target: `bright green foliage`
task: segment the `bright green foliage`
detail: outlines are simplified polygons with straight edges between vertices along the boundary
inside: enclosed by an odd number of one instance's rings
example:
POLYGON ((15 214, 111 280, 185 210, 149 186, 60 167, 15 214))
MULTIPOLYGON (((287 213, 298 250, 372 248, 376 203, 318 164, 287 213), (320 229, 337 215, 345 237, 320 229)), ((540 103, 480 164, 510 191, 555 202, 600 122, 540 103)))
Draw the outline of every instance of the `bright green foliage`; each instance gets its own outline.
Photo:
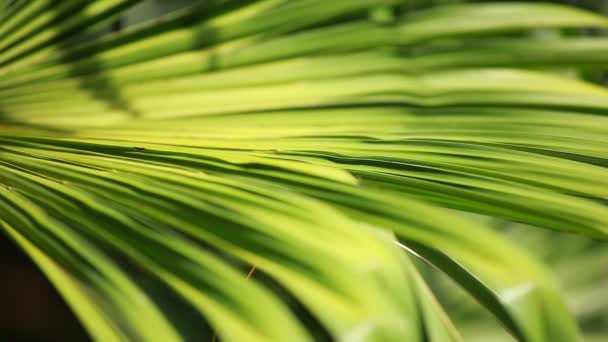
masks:
MULTIPOLYGON (((571 311, 576 317, 583 329, 585 341, 603 341, 607 339, 608 315, 608 302, 604 299, 606 291, 606 279, 605 266, 608 262, 608 251, 603 242, 596 241, 580 236, 565 235, 545 230, 538 230, 528 226, 496 220, 483 219, 489 224, 494 225, 519 245, 529 249, 535 255, 543 260, 555 273, 562 287, 571 311)), ((420 265, 427 279, 446 307, 448 311, 467 341, 511 341, 507 333, 496 327, 489 315, 485 314, 468 295, 449 282, 442 281, 441 273, 420 265)))
MULTIPOLYGON (((554 4, 488 3, 445 5, 419 9, 402 0, 209 0, 156 21, 90 41, 89 35, 139 1, 118 0, 76 1, 31 0, 4 7, 0 21, 0 226, 28 253, 60 291, 96 341, 152 341, 211 340, 214 333, 223 341, 458 341, 462 339, 420 275, 412 255, 422 258, 450 277, 491 313, 513 337, 523 341, 576 341, 581 337, 575 318, 600 296, 602 277, 591 269, 585 286, 566 286, 536 257, 473 213, 601 239, 608 238, 608 117, 608 89, 581 79, 608 64, 608 38, 581 35, 582 29, 607 30, 608 17, 554 4), (258 272, 249 280, 245 275, 253 264, 258 272)), ((529 249, 551 251, 552 238, 529 249)), ((607 254, 599 241, 592 249, 607 254)))

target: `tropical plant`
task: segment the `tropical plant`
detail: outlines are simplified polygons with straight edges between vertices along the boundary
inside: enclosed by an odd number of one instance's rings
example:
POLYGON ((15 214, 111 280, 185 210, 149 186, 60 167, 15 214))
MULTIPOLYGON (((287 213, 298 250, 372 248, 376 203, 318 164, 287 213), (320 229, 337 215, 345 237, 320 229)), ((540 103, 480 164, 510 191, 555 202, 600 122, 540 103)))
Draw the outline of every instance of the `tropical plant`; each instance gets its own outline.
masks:
MULTIPOLYGON (((607 281, 598 264, 606 258, 605 244, 539 229, 575 233, 600 240, 608 238, 608 134, 608 90, 595 82, 608 61, 607 17, 558 4, 520 3, 440 4, 394 0, 207 0, 154 21, 101 37, 96 32, 139 1, 131 0, 22 0, 4 4, 0 24, 0 227, 24 250, 57 288, 95 341, 174 341, 183 340, 262 341, 456 341, 462 339, 427 284, 450 309, 472 307, 459 301, 473 298, 516 339, 524 341, 577 341, 582 335, 576 321, 607 310, 601 302, 607 281), (556 274, 530 249, 559 263, 589 262, 587 275, 565 281, 573 264, 556 274), (493 226, 498 219, 524 226, 522 237, 543 236, 524 247, 493 226), (423 259, 467 292, 467 297, 437 283, 445 281, 416 260, 423 259), (566 300, 579 294, 586 302, 566 300)), ((468 326, 479 327, 480 318, 468 326)))
MULTIPOLYGON (((486 223, 496 226, 511 239, 531 251, 551 268, 563 289, 568 305, 575 316, 584 333, 584 341, 606 341, 608 327, 608 304, 605 300, 608 258, 608 250, 604 244, 584 237, 560 234, 545 230, 534 229, 528 226, 493 219, 486 223)), ((491 316, 482 310, 470 297, 451 282, 442 281, 442 275, 434 269, 425 269, 421 265, 421 270, 434 291, 438 296, 466 341, 506 341, 513 340, 496 323, 491 316)))

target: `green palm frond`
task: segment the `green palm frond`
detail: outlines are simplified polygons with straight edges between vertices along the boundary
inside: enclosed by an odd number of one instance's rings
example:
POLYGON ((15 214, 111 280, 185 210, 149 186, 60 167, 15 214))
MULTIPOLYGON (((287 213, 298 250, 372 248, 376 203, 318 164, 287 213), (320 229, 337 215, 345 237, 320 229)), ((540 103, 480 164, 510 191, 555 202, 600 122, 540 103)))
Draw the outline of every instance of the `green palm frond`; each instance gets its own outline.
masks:
MULTIPOLYGON (((547 230, 535 230, 528 226, 497 220, 484 219, 488 224, 493 225, 516 243, 529 250, 551 268, 565 293, 571 311, 583 329, 585 341, 601 341, 606 339, 607 316, 608 304, 603 299, 608 281, 608 275, 605 271, 605 266, 608 262, 608 252, 603 243, 584 237, 561 234, 547 230)), ((465 294, 450 282, 442 281, 442 275, 431 268, 422 267, 425 276, 448 310, 468 341, 488 341, 510 340, 508 335, 493 327, 492 320, 465 294)))
MULTIPOLYGON (((603 35, 585 36, 582 29, 606 30, 608 17, 556 4, 498 3, 452 4, 419 8, 398 0, 207 0, 159 19, 97 38, 99 29, 139 2, 123 0, 71 1, 32 0, 4 5, 0 23, 0 227, 28 254, 55 285, 95 340, 171 341, 220 339, 224 341, 458 341, 463 339, 430 290, 438 291, 451 313, 449 296, 420 273, 415 258, 422 258, 448 276, 497 319, 512 336, 523 341, 576 341, 581 337, 576 319, 606 311, 592 303, 601 297, 600 265, 592 265, 580 286, 566 282, 568 263, 606 254, 603 243, 585 241, 571 258, 561 257, 555 272, 538 257, 477 216, 482 215, 602 240, 608 238, 608 170, 608 89, 583 78, 608 65, 608 39, 603 35), (245 276, 255 266, 254 277, 245 276)), ((550 235, 544 245, 568 245, 571 236, 550 235)), ((559 254, 559 248, 541 246, 544 251, 559 254)))

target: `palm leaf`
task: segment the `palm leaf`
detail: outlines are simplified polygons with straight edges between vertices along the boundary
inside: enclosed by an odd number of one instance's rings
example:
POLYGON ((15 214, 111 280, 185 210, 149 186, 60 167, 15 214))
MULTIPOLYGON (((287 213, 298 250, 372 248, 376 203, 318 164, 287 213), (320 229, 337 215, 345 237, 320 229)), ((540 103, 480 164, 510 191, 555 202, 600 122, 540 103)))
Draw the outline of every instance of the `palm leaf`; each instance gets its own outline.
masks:
POLYGON ((474 219, 466 212, 605 239, 608 225, 606 169, 608 90, 572 76, 607 65, 605 38, 580 37, 576 28, 608 28, 607 18, 580 10, 551 4, 499 3, 444 5, 422 10, 403 10, 402 1, 214 0, 168 14, 165 18, 90 41, 90 35, 138 1, 110 0, 61 2, 20 0, 4 8, 0 29, 0 225, 25 250, 60 291, 95 340, 211 340, 215 334, 226 341, 312 340, 445 341, 461 339, 410 259, 419 256, 449 276, 498 319, 515 338, 527 341, 571 341, 580 338, 575 318, 555 276, 539 260, 485 222, 474 219), (244 276, 253 265, 257 273, 250 279, 244 276))
MULTIPOLYGON (((606 323, 604 319, 606 312, 606 302, 600 299, 605 290, 606 276, 602 269, 607 259, 606 250, 602 243, 585 237, 562 234, 545 230, 535 230, 528 226, 494 219, 483 218, 487 223, 494 226, 519 245, 531 251, 552 269, 560 284, 565 290, 566 297, 572 312, 583 329, 585 340, 601 340, 606 338, 606 323), (580 265, 589 265, 589 267, 580 267, 580 265)), ((433 284, 433 289, 445 304, 451 316, 462 331, 467 340, 509 340, 507 335, 492 327, 492 323, 484 313, 469 297, 449 282, 441 281, 441 274, 430 269, 426 270, 422 267, 429 284, 433 284)))

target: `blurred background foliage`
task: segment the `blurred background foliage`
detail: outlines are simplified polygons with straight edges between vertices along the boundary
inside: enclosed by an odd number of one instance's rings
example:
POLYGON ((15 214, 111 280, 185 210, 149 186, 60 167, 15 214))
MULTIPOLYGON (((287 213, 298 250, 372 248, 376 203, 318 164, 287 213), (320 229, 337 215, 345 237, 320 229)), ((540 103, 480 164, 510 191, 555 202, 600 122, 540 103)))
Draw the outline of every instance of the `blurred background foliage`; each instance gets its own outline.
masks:
MULTIPOLYGON (((514 242, 534 254, 553 271, 567 296, 568 304, 579 322, 581 329, 585 334, 585 341, 605 341, 608 334, 608 251, 605 242, 595 241, 586 237, 546 230, 493 218, 477 217, 494 226, 496 230, 505 234, 514 242)), ((418 261, 420 269, 424 270, 425 277, 466 341, 514 341, 513 337, 508 334, 489 313, 443 274, 422 261, 418 261)))

